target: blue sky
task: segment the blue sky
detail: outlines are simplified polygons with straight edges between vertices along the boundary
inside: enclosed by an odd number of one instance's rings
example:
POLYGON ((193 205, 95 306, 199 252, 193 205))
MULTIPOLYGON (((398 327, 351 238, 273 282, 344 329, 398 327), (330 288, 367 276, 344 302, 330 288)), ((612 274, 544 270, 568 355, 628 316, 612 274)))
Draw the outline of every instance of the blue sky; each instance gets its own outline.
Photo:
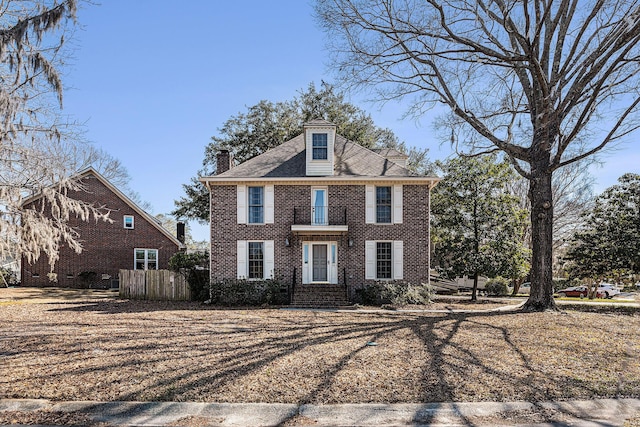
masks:
MULTIPOLYGON (((183 195, 182 188, 201 166, 204 149, 210 138, 227 119, 261 100, 282 101, 291 99, 311 82, 334 81, 328 67, 323 34, 314 21, 311 2, 306 0, 171 1, 165 0, 104 0, 98 5, 84 5, 79 13, 80 28, 74 41, 76 48, 66 76, 65 112, 85 124, 88 139, 122 162, 131 176, 130 187, 152 205, 154 214, 170 212, 174 207, 173 201, 183 195)), ((432 158, 443 158, 450 154, 449 147, 440 145, 434 137, 429 115, 418 122, 400 119, 406 108, 400 104, 389 104, 384 107, 363 103, 355 96, 350 100, 371 113, 377 125, 390 128, 409 145, 429 148, 432 158)), ((612 185, 623 172, 640 172, 640 153, 630 142, 602 159, 607 163, 593 169, 597 182, 596 192, 612 185)), ((191 223, 195 238, 208 239, 206 228, 191 223)))

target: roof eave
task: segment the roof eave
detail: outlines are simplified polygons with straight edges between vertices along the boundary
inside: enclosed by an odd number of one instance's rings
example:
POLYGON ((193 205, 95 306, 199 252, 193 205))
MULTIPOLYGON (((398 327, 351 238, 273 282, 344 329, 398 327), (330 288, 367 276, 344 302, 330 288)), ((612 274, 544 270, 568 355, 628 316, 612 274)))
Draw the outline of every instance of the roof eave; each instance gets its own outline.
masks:
POLYGON ((198 180, 209 188, 215 185, 223 185, 247 183, 288 183, 292 185, 298 183, 302 184, 323 182, 340 183, 347 183, 355 185, 361 182, 373 182, 386 181, 420 183, 425 183, 434 186, 441 180, 439 177, 427 176, 341 176, 283 177, 233 177, 211 176, 209 177, 202 177, 198 180))

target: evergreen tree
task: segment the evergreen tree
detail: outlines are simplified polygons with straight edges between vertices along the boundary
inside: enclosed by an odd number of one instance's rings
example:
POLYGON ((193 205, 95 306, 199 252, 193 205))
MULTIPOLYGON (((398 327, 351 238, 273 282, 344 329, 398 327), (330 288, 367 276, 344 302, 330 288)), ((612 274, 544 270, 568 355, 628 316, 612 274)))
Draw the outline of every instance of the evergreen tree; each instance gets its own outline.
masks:
POLYGON ((472 300, 476 299, 478 280, 479 276, 495 277, 500 276, 512 279, 523 277, 527 274, 529 267, 529 251, 524 247, 522 236, 527 212, 519 206, 519 199, 508 192, 508 184, 514 177, 514 172, 507 162, 497 162, 495 154, 469 158, 463 157, 436 164, 442 172, 442 180, 432 191, 432 232, 434 249, 434 261, 439 272, 449 278, 467 276, 474 279, 472 300))

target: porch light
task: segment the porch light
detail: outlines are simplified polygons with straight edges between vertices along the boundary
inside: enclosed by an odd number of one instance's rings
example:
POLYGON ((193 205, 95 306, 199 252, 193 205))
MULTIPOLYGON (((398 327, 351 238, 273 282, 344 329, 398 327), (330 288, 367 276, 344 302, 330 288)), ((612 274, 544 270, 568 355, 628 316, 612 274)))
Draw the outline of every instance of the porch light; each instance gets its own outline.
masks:
POLYGON ((351 247, 353 247, 354 242, 352 238, 349 238, 348 242, 348 246, 351 247))
POLYGON ((285 242, 284 242, 286 247, 290 247, 290 242, 288 238, 285 238, 285 242))

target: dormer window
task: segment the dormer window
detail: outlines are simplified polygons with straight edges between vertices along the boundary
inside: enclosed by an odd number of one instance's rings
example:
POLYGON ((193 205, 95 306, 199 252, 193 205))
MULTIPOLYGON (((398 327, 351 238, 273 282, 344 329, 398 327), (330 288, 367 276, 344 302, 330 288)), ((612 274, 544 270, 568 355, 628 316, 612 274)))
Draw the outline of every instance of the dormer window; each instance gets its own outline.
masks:
POLYGON ((314 133, 312 136, 312 140, 313 160, 328 160, 328 139, 326 133, 314 133))
POLYGON ((306 176, 331 176, 334 174, 335 154, 336 125, 324 120, 316 120, 303 124, 306 153, 306 176))

